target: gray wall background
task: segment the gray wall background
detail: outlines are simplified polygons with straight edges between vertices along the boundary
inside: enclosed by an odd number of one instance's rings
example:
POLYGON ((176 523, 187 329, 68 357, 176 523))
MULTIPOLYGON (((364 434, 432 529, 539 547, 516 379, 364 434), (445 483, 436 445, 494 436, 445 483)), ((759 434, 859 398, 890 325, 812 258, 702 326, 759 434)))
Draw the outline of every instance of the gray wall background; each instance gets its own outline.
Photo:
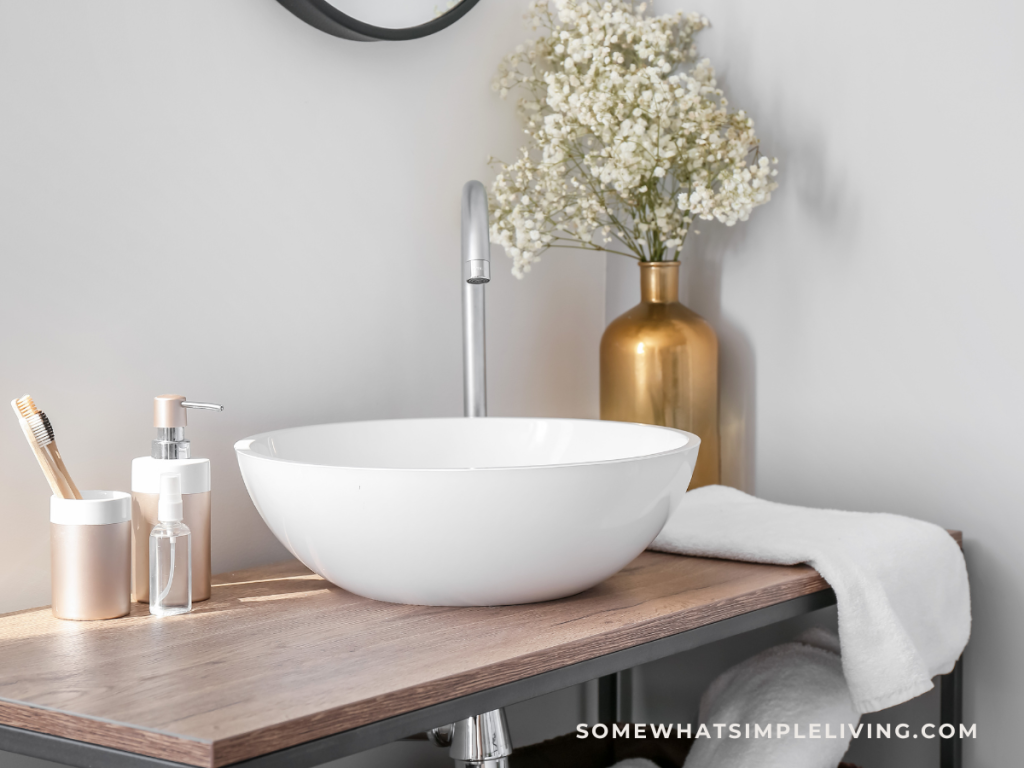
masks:
MULTIPOLYGON (((964 531, 972 584, 973 636, 966 654, 965 719, 978 725, 978 739, 965 743, 965 766, 988 768, 1020 763, 1019 738, 1005 725, 1024 712, 1024 667, 1017 649, 1023 629, 1024 578, 1020 431, 1024 424, 1024 346, 1021 342, 1024 221, 1016 142, 1023 116, 1024 52, 1016 40, 1024 5, 988 0, 966 6, 945 2, 820 3, 809 0, 707 0, 697 5, 677 0, 658 0, 658 11, 695 7, 714 24, 700 43, 702 54, 712 58, 732 106, 751 112, 766 152, 780 156, 780 188, 771 203, 734 228, 704 225, 688 257, 681 294, 714 325, 720 336, 724 481, 769 499, 810 506, 896 512, 964 531)), ((712 674, 693 657, 639 674, 651 700, 685 710, 683 690, 700 690, 712 674)), ((935 744, 895 740, 854 745, 850 757, 866 768, 933 768, 935 744)), ((609 259, 606 318, 618 315, 638 297, 632 265, 609 259)), ((938 720, 938 699, 927 696, 872 718, 917 724, 938 720)), ((731 648, 705 652, 722 663, 748 655, 762 641, 748 637, 731 648)))
MULTIPOLYGON (((192 0, 144 4, 121 0, 0 0, 0 318, 0 386, 7 400, 30 391, 52 418, 69 463, 83 487, 128 488, 130 459, 148 451, 151 396, 168 390, 226 403, 224 414, 198 414, 189 432, 196 453, 214 460, 215 568, 226 571, 285 556, 248 501, 230 449, 235 439, 259 431, 321 421, 460 413, 458 194, 467 178, 491 179, 487 155, 512 158, 520 141, 512 106, 489 92, 497 59, 529 34, 520 21, 526 0, 487 0, 442 35, 399 45, 346 43, 304 26, 271 0, 192 0)), ((1024 667, 1016 651, 1024 599, 1017 434, 1024 428, 1021 282, 1022 202, 1016 139, 1021 121, 1021 6, 1010 2, 829 4, 802 0, 707 0, 697 7, 715 24, 700 40, 733 104, 753 114, 767 153, 781 156, 780 188, 771 204, 733 230, 706 223, 689 248, 682 293, 718 330, 722 344, 722 421, 726 481, 775 501, 902 513, 965 530, 974 597, 975 632, 967 657, 966 719, 978 723, 979 739, 966 745, 967 766, 986 768, 1008 765, 1018 748, 1009 722, 1024 709, 1024 667)), ((549 256, 522 283, 510 278, 497 248, 488 315, 493 414, 597 416, 597 343, 604 324, 637 300, 633 264, 569 251, 549 256)), ((48 603, 47 489, 12 419, 0 431, 0 612, 48 603)), ((797 622, 641 669, 634 678, 638 718, 685 718, 716 671, 796 632, 797 622)), ((513 737, 523 744, 570 730, 593 702, 576 689, 512 709, 513 737)), ((894 741, 855 747, 851 756, 867 768, 931 768, 935 745, 894 741)), ((397 744, 345 761, 345 765, 442 764, 445 758, 419 744, 397 744)), ((892 723, 936 720, 938 702, 930 695, 883 714, 892 723)), ((3 768, 43 764, 0 754, 3 768)), ((681 0, 658 0, 659 13, 685 7, 681 0)))

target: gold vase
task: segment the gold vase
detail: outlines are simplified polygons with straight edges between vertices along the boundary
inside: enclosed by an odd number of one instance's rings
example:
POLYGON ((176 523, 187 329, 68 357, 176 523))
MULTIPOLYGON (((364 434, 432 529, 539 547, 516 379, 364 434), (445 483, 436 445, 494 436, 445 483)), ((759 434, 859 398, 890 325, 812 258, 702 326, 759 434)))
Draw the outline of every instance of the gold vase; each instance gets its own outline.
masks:
POLYGON ((703 318, 678 301, 679 262, 640 262, 641 302, 612 322, 603 335, 600 348, 600 415, 602 419, 644 423, 673 427, 694 433, 702 440, 690 488, 719 483, 720 469, 718 426, 718 343, 716 333, 703 318))

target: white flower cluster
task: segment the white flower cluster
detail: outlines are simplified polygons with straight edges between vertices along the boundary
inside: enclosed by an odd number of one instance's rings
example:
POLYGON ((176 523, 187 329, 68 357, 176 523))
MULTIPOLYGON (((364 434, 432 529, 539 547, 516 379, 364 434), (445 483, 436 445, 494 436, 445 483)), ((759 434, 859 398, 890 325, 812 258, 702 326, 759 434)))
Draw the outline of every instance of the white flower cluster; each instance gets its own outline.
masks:
POLYGON ((743 111, 729 112, 709 60, 697 61, 693 37, 710 22, 696 13, 645 17, 646 4, 614 0, 532 0, 527 18, 546 34, 519 47, 502 62, 492 87, 504 97, 515 87, 525 92, 518 105, 529 141, 514 164, 501 163, 492 191, 491 241, 502 245, 513 260, 513 273, 520 278, 549 246, 608 251, 650 261, 675 260, 695 218, 716 219, 729 225, 746 220, 754 207, 769 201, 777 172, 768 158, 760 157, 752 120, 743 111))

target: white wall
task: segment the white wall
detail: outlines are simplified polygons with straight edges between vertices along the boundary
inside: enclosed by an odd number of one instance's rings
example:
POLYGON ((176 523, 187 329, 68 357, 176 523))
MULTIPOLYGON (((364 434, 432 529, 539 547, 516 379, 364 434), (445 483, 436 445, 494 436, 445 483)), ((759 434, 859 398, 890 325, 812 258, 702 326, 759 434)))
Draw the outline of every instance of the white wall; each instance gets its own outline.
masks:
MULTIPOLYGON (((519 138, 512 106, 489 91, 498 55, 521 38, 521 7, 487 2, 443 34, 405 44, 358 44, 331 37, 301 23, 273 0, 46 2, 0 2, 0 310, 6 332, 0 340, 0 391, 7 400, 29 391, 51 418, 70 468, 82 487, 128 488, 130 459, 149 452, 152 396, 169 391, 226 404, 224 414, 193 414, 189 433, 195 455, 212 457, 215 495, 214 565, 219 571, 260 563, 286 555, 259 520, 243 488, 231 447, 242 436, 274 428, 335 420, 461 414, 459 217, 461 188, 466 179, 491 177, 487 156, 513 156, 519 138)), ((491 413, 597 416, 596 349, 603 322, 604 258, 565 256, 528 283, 511 278, 506 258, 497 248, 489 304, 491 413)), ((0 538, 0 611, 48 603, 47 488, 11 414, 0 418, 0 494, 5 535, 0 538)))
MULTIPOLYGON (((195 414, 189 432, 195 454, 212 458, 214 477, 214 569, 225 570, 281 559, 287 555, 259 520, 242 485, 231 445, 246 435, 283 426, 365 418, 461 414, 460 193, 465 180, 491 177, 487 156, 513 157, 520 138, 513 107, 489 90, 499 55, 521 40, 522 3, 483 2, 454 27, 427 39, 399 44, 360 44, 333 38, 300 22, 272 0, 184 0, 145 4, 129 0, 0 0, 0 321, 0 401, 31 393, 52 419, 69 466, 81 487, 128 489, 131 458, 149 453, 152 396, 168 391, 225 403, 224 414, 195 414)), ((597 416, 597 345, 603 326, 605 259, 584 254, 552 259, 531 282, 516 282, 500 249, 496 249, 488 313, 491 414, 597 416)), ((49 603, 47 487, 11 414, 0 418, 0 613, 49 603)), ((519 730, 539 737, 554 735, 531 725, 528 712, 519 730)), ((14 766, 18 758, 0 755, 0 766, 14 766)))
MULTIPOLYGON (((678 0, 658 0, 659 12, 694 7, 709 16, 714 27, 703 35, 700 49, 716 63, 731 103, 752 113, 767 153, 780 156, 780 188, 769 205, 734 229, 704 224, 683 279, 691 305, 714 323, 722 342, 722 411, 727 480, 773 500, 810 505, 898 512, 964 530, 973 594, 974 629, 966 657, 966 721, 977 722, 979 738, 965 744, 965 765, 988 768, 1020 762, 1019 739, 1010 724, 1024 709, 1024 664, 1018 651, 1024 628, 1024 560, 1020 556, 1024 487, 1020 482, 1024 365, 1021 243, 1024 239, 1018 144, 1024 109, 1020 96, 1024 57, 1018 38, 1024 7, 1008 0, 962 4, 913 2, 822 3, 811 0, 704 0, 698 5, 678 0)), ((872 768, 930 768, 936 764, 921 742, 858 747, 857 762, 872 768)), ((636 300, 634 266, 609 261, 607 316, 612 318, 636 300)), ((937 720, 937 708, 914 703, 885 715, 895 723, 937 720)))
MULTIPOLYGON (((156 3, 0 0, 0 314, 9 333, 0 341, 0 384, 8 399, 30 391, 53 418, 70 465, 85 486, 126 487, 130 459, 147 451, 149 396, 167 390, 226 402, 225 414, 197 414, 191 434, 196 451, 215 460, 215 566, 223 569, 264 562, 283 554, 249 506, 230 452, 232 440, 259 430, 336 419, 459 412, 458 193, 463 180, 487 176, 486 155, 511 156, 519 140, 510 109, 487 89, 498 56, 524 37, 521 0, 487 0, 443 35, 399 45, 345 43, 305 27, 270 0, 156 3)), ((767 152, 781 156, 781 190, 749 223, 730 230, 706 224, 688 260, 686 293, 721 333, 726 479, 768 498, 797 503, 901 512, 966 530, 976 623, 967 658, 966 718, 979 724, 979 739, 966 745, 967 764, 979 768, 1006 766, 1018 749, 1010 721, 1024 709, 1024 668, 1015 641, 1024 632, 1024 563, 1018 555, 1024 492, 1015 480, 1022 407, 1021 194, 1016 175, 1022 54, 1016 38, 1024 10, 1007 0, 970 4, 708 0, 695 7, 713 20, 700 45, 718 66, 732 102, 754 114, 767 152)), ((518 285, 500 267, 490 296, 492 411, 596 416, 596 346, 602 323, 630 303, 633 265, 610 262, 606 310, 601 259, 567 254, 549 258, 518 285)), ((46 491, 11 417, 0 433, 0 611, 47 603, 46 491)), ((867 768, 932 768, 918 744, 857 757, 867 768)), ((760 641, 750 638, 715 656, 720 664, 752 652, 760 641)), ((923 700, 892 716, 937 717, 923 700)), ((685 6, 680 0, 658 0, 660 12, 685 6)))

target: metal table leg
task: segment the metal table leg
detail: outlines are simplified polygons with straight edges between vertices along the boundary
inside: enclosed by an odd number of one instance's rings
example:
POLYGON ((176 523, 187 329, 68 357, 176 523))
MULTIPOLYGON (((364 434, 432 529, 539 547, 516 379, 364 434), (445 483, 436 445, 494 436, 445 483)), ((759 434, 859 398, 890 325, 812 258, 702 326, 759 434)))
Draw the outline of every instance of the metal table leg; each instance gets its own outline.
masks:
POLYGON ((633 722, 633 703, 632 699, 633 677, 633 668, 628 668, 617 673, 599 678, 598 683, 598 722, 610 725, 614 723, 633 722))
POLYGON ((957 662, 954 668, 949 674, 940 677, 940 723, 945 724, 950 724, 957 730, 951 738, 940 740, 940 768, 962 768, 962 741, 960 733, 960 728, 963 721, 963 661, 962 656, 957 662))
POLYGON ((611 726, 617 721, 618 697, 618 677, 617 672, 598 678, 598 722, 611 726))

